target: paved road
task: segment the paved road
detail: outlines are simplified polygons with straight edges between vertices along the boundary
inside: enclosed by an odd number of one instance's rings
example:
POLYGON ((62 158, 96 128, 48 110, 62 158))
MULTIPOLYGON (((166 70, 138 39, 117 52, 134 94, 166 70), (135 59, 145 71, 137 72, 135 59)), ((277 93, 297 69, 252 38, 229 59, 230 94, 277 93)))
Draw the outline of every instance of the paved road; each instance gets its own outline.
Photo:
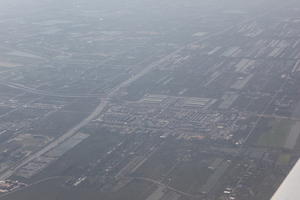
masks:
POLYGON ((181 195, 188 197, 195 198, 200 198, 204 196, 200 195, 195 195, 188 193, 184 192, 169 186, 156 180, 150 178, 142 177, 129 177, 137 180, 141 180, 153 183, 157 185, 159 185, 169 189, 170 190, 171 190, 181 195))
POLYGON ((291 117, 285 116, 275 115, 261 114, 257 114, 256 116, 264 118, 270 118, 282 120, 287 120, 296 121, 300 121, 300 118, 291 117))
MULTIPOLYGON (((194 44, 223 33, 232 29, 234 27, 229 27, 229 28, 221 31, 214 34, 207 35, 198 40, 191 43, 180 48, 168 55, 157 61, 152 63, 146 67, 138 73, 132 76, 128 79, 118 85, 114 88, 107 94, 106 98, 103 98, 99 105, 96 108, 90 115, 74 127, 58 138, 53 141, 45 147, 26 158, 15 166, 8 169, 0 175, 0 180, 6 179, 13 175, 17 170, 29 163, 35 159, 41 156, 57 146, 61 143, 75 134, 82 128, 94 119, 99 116, 108 104, 111 98, 115 96, 120 90, 120 89, 124 88, 128 86, 133 82, 145 75, 151 71, 155 68, 160 66, 164 63, 171 60, 174 56, 181 52, 184 49, 194 44)), ((32 91, 32 89, 27 87, 14 84, 11 85, 15 87, 22 87, 25 91, 30 92, 41 92, 39 91, 32 91)), ((0 84, 4 84, 1 81, 0 84)))
POLYGON ((9 178, 15 172, 19 169, 35 159, 41 156, 57 146, 61 143, 75 134, 82 128, 85 126, 94 119, 101 114, 101 113, 108 104, 111 98, 116 95, 119 91, 121 89, 128 86, 130 84, 146 74, 154 68, 156 67, 178 53, 181 49, 178 50, 160 60, 149 65, 141 71, 127 80, 123 82, 114 88, 112 90, 107 96, 106 98, 102 99, 101 103, 97 106, 95 110, 86 118, 74 127, 58 138, 49 144, 45 147, 28 157, 26 158, 22 161, 16 166, 9 169, 2 174, 0 176, 0 180, 3 180, 9 178))
POLYGON ((25 159, 14 168, 12 169, 10 169, 0 176, 0 180, 6 179, 9 177, 16 171, 33 160, 39 157, 47 152, 57 146, 61 143, 75 134, 83 127, 87 125, 87 124, 101 113, 108 103, 107 99, 103 101, 101 101, 101 102, 93 112, 86 118, 74 127, 58 138, 37 152, 33 154, 25 159))
POLYGON ((101 95, 99 94, 95 94, 77 95, 67 95, 52 93, 41 90, 40 90, 33 88, 28 87, 21 84, 16 83, 12 82, 5 82, 1 81, 0 84, 7 86, 11 88, 17 89, 23 91, 27 93, 35 94, 45 96, 55 97, 70 98, 83 98, 94 97, 98 97, 101 95))

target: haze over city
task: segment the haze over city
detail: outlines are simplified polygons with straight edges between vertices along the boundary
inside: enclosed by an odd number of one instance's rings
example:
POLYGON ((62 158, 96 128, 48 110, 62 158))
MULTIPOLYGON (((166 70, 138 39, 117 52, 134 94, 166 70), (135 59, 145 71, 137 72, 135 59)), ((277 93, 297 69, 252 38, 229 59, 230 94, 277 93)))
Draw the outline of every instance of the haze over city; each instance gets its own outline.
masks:
POLYGON ((193 200, 298 200, 299 196, 300 112, 300 1, 292 0, 133 0, 0 0, 0 200, 193 200))

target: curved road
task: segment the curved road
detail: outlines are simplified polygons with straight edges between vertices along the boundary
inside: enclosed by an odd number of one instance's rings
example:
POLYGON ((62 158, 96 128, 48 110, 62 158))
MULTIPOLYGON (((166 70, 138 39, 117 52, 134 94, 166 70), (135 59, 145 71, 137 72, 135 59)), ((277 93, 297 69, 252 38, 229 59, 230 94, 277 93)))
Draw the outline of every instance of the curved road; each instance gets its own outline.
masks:
POLYGON ((138 79, 146 74, 154 68, 156 67, 178 53, 183 48, 181 48, 160 60, 149 65, 137 74, 131 77, 114 88, 112 90, 100 103, 92 113, 86 118, 74 127, 61 136, 56 139, 45 147, 26 158, 14 167, 12 167, 0 175, 0 180, 4 180, 8 178, 13 175, 13 173, 33 160, 41 156, 57 146, 61 143, 75 134, 82 128, 85 126, 95 118, 101 114, 101 113, 108 104, 110 99, 118 93, 120 89, 126 87, 138 79))
MULTIPOLYGON (((138 73, 132 76, 127 80, 121 83, 111 90, 90 115, 74 127, 69 130, 64 134, 56 139, 46 146, 40 150, 34 153, 20 162, 20 163, 13 167, 11 167, 1 174, 0 175, 0 180, 5 180, 11 176, 19 169, 57 146, 61 143, 75 134, 82 128, 85 126, 95 118, 101 114, 104 109, 108 104, 111 98, 115 96, 120 90, 120 89, 124 88, 128 86, 133 82, 140 78, 155 68, 158 67, 165 62, 170 60, 180 52, 187 47, 195 43, 200 42, 207 39, 231 30, 235 26, 233 26, 216 33, 207 35, 195 41, 180 48, 166 56, 157 61, 152 63, 146 67, 138 73)), ((12 84, 11 86, 22 88, 28 92, 38 92, 36 91, 31 91, 31 89, 23 86, 12 84)), ((1 81, 0 84, 4 84, 1 81)), ((44 94, 47 95, 47 93, 44 94)))

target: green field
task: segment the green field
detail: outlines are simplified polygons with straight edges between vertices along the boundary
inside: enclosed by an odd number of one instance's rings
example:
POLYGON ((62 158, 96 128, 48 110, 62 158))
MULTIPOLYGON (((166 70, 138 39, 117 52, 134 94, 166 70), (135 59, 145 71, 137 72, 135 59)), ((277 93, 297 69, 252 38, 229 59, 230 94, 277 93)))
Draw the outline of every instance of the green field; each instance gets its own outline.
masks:
POLYGON ((277 164, 280 165, 288 165, 289 164, 291 159, 291 155, 287 153, 283 153, 278 157, 277 164))
POLYGON ((278 148, 284 147, 287 136, 288 136, 292 126, 294 122, 290 120, 285 119, 281 119, 281 120, 276 119, 268 122, 268 129, 270 129, 266 131, 259 137, 258 142, 257 144, 261 146, 274 147, 280 147, 278 148))

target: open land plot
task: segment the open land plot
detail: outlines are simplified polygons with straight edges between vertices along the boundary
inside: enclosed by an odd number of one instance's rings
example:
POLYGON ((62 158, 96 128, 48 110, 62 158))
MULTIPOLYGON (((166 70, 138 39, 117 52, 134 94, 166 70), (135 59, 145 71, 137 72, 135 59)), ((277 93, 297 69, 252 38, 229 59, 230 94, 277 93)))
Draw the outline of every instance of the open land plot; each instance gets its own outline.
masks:
POLYGON ((46 168, 42 171, 34 176, 33 176, 31 181, 34 181, 53 176, 62 176, 66 175, 75 176, 83 172, 88 168, 90 163, 96 162, 97 160, 102 158, 106 156, 107 152, 114 146, 124 139, 117 133, 113 133, 109 131, 103 129, 96 133, 89 133, 92 135, 86 139, 69 151, 67 152, 56 161, 52 163, 46 168))
POLYGON ((21 108, 23 109, 16 110, 2 117, 1 120, 3 122, 14 122, 14 123, 27 121, 31 120, 35 120, 38 119, 47 113, 50 110, 45 110, 37 108, 21 108))
POLYGON ((298 121, 296 122, 294 122, 293 125, 292 125, 285 142, 284 147, 288 149, 292 149, 296 146, 300 133, 300 122, 298 121))
POLYGON ((252 98, 250 101, 249 105, 246 106, 247 111, 252 112, 258 112, 258 113, 265 110, 266 106, 268 105, 271 100, 271 97, 269 96, 260 96, 262 97, 252 98))
POLYGON ((64 133, 74 126, 82 120, 89 114, 85 113, 81 113, 71 114, 68 112, 58 111, 46 117, 41 120, 35 122, 33 130, 34 133, 40 134, 44 134, 49 136, 54 137, 58 136, 64 133))
POLYGON ((36 101, 38 101, 41 97, 40 95, 28 93, 23 93, 20 91, 21 92, 20 95, 17 95, 12 98, 14 100, 21 104, 24 103, 24 104, 27 103, 25 104, 30 103, 36 101))
POLYGON ((16 175, 21 177, 28 178, 29 178, 36 174, 40 171, 47 167, 48 165, 63 155, 71 149, 77 145, 89 136, 88 134, 79 133, 69 138, 65 141, 60 144, 56 147, 48 152, 44 155, 37 158, 33 160, 19 169, 16 173, 16 175))
POLYGON ((91 112, 98 105, 100 100, 99 99, 91 98, 84 98, 82 99, 76 100, 68 105, 67 104, 64 108, 64 110, 68 111, 81 112, 91 112))
POLYGON ((170 181, 169 185, 172 187, 188 193, 195 194, 199 194, 200 189, 206 182, 213 171, 209 169, 206 165, 200 162, 196 162, 192 161, 193 162, 183 162, 178 165, 177 165, 168 178, 170 181))
POLYGON ((18 91, 18 89, 7 86, 5 83, 0 83, 0 90, 1 94, 12 95, 16 95, 21 93, 19 89, 18 91))
MULTIPOLYGON (((286 142, 290 140, 289 137, 291 131, 291 127, 293 126, 295 122, 285 119, 275 119, 267 121, 268 130, 265 130, 259 138, 257 144, 262 146, 275 147, 283 148, 287 147, 287 146, 286 142)), ((294 136, 294 130, 291 136, 291 137, 294 136)))
POLYGON ((140 180, 134 180, 132 181, 124 187, 117 191, 113 193, 107 194, 104 199, 111 200, 126 200, 124 199, 136 200, 145 199, 153 193, 157 187, 155 184, 140 180))
POLYGON ((13 108, 6 106, 0 106, 0 116, 5 114, 11 111, 13 108))
POLYGON ((147 161, 134 172, 133 176, 150 178, 153 179, 157 180, 161 179, 163 175, 166 175, 169 171, 176 163, 176 154, 173 149, 174 148, 168 148, 169 145, 167 145, 162 148, 151 156, 147 161))
POLYGON ((279 165, 287 165, 289 164, 291 159, 291 155, 287 153, 281 153, 278 158, 277 163, 279 165))

